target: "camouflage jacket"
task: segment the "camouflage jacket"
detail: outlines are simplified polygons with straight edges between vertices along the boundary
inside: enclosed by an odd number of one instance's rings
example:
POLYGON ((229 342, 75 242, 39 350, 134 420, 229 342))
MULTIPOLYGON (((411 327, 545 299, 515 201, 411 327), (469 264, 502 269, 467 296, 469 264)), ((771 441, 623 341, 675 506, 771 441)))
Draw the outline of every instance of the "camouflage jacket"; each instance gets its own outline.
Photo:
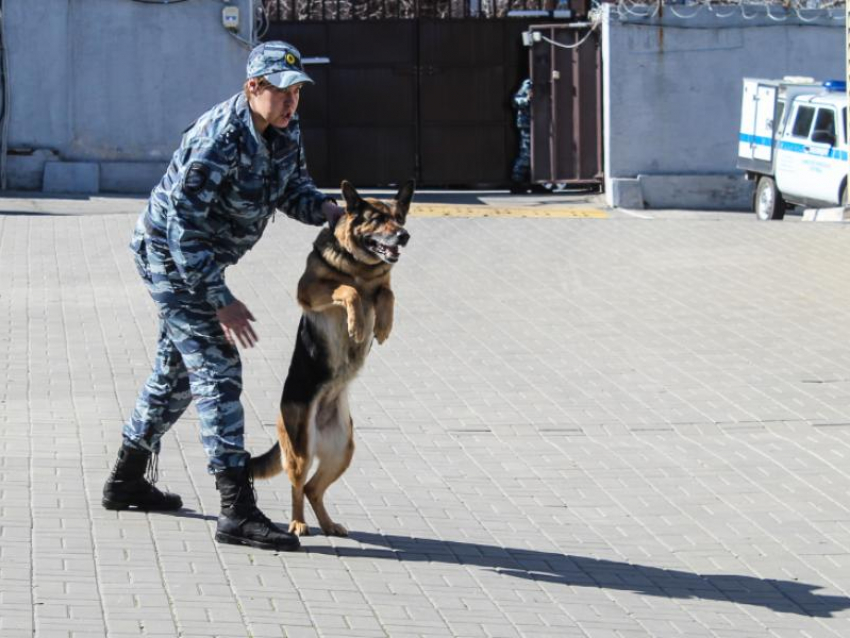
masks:
POLYGON ((244 93, 240 93, 208 111, 186 130, 162 180, 153 190, 147 205, 136 225, 131 246, 137 257, 147 268, 151 250, 163 271, 151 283, 165 292, 188 292, 194 299, 205 300, 218 309, 236 300, 225 284, 223 272, 228 265, 234 264, 259 240, 270 218, 277 209, 304 223, 320 226, 326 221, 320 210, 323 202, 332 199, 317 190, 307 171, 297 115, 286 129, 269 128, 263 137, 256 132, 244 93))
POLYGON ((517 127, 521 129, 526 129, 530 128, 531 124, 530 105, 531 99, 530 95, 532 84, 530 79, 526 79, 522 83, 519 89, 514 95, 513 99, 514 107, 517 111, 516 122, 517 127))

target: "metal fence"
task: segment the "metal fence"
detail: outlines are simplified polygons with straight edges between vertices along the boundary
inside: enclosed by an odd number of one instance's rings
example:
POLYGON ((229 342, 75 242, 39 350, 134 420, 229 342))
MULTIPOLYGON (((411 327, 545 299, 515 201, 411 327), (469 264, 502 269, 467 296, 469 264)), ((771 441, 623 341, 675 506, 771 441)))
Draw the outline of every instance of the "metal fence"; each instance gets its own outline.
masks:
POLYGON ((535 10, 550 11, 568 4, 566 0, 264 0, 263 5, 267 19, 272 22, 278 22, 411 19, 500 18, 506 17, 510 11, 535 10))
POLYGON ((845 0, 263 0, 262 8, 266 22, 341 21, 360 20, 425 19, 458 19, 469 18, 490 19, 507 17, 510 12, 527 11, 556 11, 562 9, 571 9, 574 15, 585 16, 589 8, 604 2, 615 4, 620 13, 635 13, 642 16, 663 12, 666 5, 672 13, 684 10, 687 18, 690 11, 706 7, 710 10, 727 10, 737 7, 744 11, 749 7, 764 6, 800 12, 845 6, 845 0))

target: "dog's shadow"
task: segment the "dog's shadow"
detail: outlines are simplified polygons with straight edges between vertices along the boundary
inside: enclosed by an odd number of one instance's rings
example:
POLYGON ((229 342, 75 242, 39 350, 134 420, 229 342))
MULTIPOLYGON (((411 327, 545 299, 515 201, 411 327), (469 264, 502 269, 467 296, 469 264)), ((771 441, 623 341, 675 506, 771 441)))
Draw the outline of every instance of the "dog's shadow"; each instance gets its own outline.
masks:
POLYGON ((582 587, 595 587, 630 591, 645 595, 679 599, 697 599, 728 602, 765 607, 777 612, 825 618, 850 607, 850 598, 843 596, 816 594, 821 586, 792 581, 728 574, 702 574, 571 555, 469 543, 360 532, 352 532, 349 538, 369 547, 361 548, 345 546, 332 547, 319 545, 304 546, 308 553, 333 554, 343 557, 397 560, 404 562, 426 562, 479 567, 509 576, 541 582, 582 587))
MULTIPOLYGON (((504 575, 541 582, 582 587, 595 587, 631 591, 639 594, 669 598, 710 600, 760 606, 777 612, 825 618, 832 617, 834 613, 850 608, 850 597, 815 593, 821 586, 792 581, 728 574, 701 574, 594 558, 515 548, 364 532, 352 532, 348 538, 368 547, 301 545, 305 552, 355 558, 398 560, 404 562, 425 562, 478 567, 504 575)), ((168 515, 213 521, 218 518, 185 508, 168 515)), ((287 524, 278 523, 285 530, 287 524)))

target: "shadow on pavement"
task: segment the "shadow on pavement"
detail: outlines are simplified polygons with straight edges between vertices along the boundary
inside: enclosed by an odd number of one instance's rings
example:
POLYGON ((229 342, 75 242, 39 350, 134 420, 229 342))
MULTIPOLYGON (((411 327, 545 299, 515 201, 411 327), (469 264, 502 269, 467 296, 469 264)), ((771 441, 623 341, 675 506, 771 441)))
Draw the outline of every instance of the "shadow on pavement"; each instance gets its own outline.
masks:
POLYGON ((218 516, 205 514, 184 507, 179 510, 171 511, 162 511, 156 512, 157 515, 161 515, 182 518, 213 521, 217 521, 218 516))
POLYGON ((352 532, 349 538, 366 545, 379 546, 383 549, 316 546, 303 547, 308 553, 335 554, 342 557, 365 558, 475 566, 506 575, 540 582, 582 587, 596 587, 628 591, 657 597, 718 601, 759 606, 778 612, 825 618, 850 607, 850 597, 818 594, 814 591, 823 587, 798 582, 728 574, 703 575, 688 572, 571 555, 460 542, 358 532, 352 532))
POLYGON ((5 216, 35 216, 39 217, 56 216, 75 216, 71 213, 59 213, 42 211, 26 210, 10 210, 4 211, 0 210, 0 217, 5 216))

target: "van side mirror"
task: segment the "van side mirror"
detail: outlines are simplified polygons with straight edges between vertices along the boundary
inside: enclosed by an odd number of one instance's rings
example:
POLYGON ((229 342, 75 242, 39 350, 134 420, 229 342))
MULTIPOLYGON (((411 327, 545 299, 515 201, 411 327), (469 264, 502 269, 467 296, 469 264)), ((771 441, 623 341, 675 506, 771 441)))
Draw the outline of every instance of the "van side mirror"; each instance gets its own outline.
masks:
POLYGON ((812 133, 811 141, 817 143, 828 144, 831 146, 835 146, 836 140, 836 136, 832 132, 825 130, 817 130, 812 133))

